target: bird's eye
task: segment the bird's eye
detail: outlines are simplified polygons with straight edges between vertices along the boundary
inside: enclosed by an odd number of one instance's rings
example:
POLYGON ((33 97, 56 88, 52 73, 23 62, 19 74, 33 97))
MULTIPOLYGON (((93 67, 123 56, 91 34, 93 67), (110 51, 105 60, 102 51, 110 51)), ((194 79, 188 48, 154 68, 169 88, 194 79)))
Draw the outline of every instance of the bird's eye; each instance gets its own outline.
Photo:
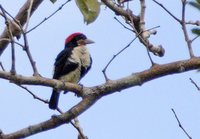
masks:
POLYGON ((85 45, 85 41, 82 39, 81 39, 77 41, 77 43, 80 47, 80 45, 85 45))

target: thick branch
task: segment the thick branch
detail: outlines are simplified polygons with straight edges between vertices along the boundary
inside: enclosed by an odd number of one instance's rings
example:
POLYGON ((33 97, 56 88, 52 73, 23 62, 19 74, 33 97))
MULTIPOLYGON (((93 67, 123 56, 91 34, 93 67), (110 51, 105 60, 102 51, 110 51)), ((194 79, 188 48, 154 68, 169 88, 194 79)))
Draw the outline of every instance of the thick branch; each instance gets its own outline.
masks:
MULTIPOLYGON (((57 127, 63 124, 67 123, 85 111, 103 96, 111 94, 117 91, 121 90, 138 85, 141 85, 146 82, 154 79, 162 77, 167 75, 176 74, 192 70, 197 69, 200 67, 200 58, 192 58, 192 59, 180 61, 175 62, 161 65, 156 65, 145 71, 132 74, 132 75, 116 80, 112 80, 98 86, 96 86, 88 88, 83 88, 83 100, 73 107, 68 111, 58 116, 55 116, 48 120, 35 125, 33 125, 13 133, 9 134, 6 135, 2 133, 0 136, 0 138, 4 139, 13 138, 20 138, 25 137, 57 127)), ((41 85, 55 87, 57 83, 61 89, 66 89, 80 91, 81 93, 81 87, 78 87, 80 86, 74 84, 66 83, 62 85, 61 86, 62 82, 51 79, 44 78, 40 77, 27 77, 16 75, 17 76, 12 75, 9 73, 1 71, 0 73, 0 77, 6 79, 13 81, 17 81, 22 84, 26 84, 41 85)))
POLYGON ((29 77, 20 75, 13 75, 9 72, 4 71, 0 71, 0 78, 2 78, 10 81, 11 82, 21 85, 39 85, 51 87, 57 88, 65 90, 67 90, 75 92, 81 92, 81 87, 79 85, 70 83, 64 83, 58 80, 51 79, 38 76, 33 76, 29 77))
POLYGON ((199 69, 200 65, 200 58, 191 58, 193 59, 179 61, 171 63, 160 65, 156 65, 147 70, 146 70, 142 72, 135 73, 129 76, 116 80, 111 80, 101 85, 89 88, 83 88, 84 92, 84 94, 82 94, 82 90, 80 86, 72 83, 64 83, 58 80, 41 77, 29 77, 18 75, 12 75, 11 73, 3 71, 0 71, 0 78, 6 79, 17 84, 23 85, 39 85, 52 87, 60 89, 67 90, 80 93, 82 97, 86 96, 89 94, 85 91, 88 91, 88 89, 97 90, 98 95, 104 95, 124 89, 138 85, 140 85, 148 81, 168 75, 178 73, 184 72, 196 69, 199 69))
MULTIPOLYGON (((102 97, 103 96, 108 95, 117 91, 120 91, 124 89, 132 87, 138 85, 142 85, 142 84, 152 80, 155 79, 165 76, 174 74, 178 74, 184 72, 191 71, 189 70, 199 69, 200 63, 200 58, 192 58, 192 59, 180 61, 175 62, 161 65, 155 65, 149 69, 141 72, 135 73, 129 76, 116 80, 111 80, 104 84, 91 88, 93 90, 97 90, 98 95, 102 97)), ((85 94, 84 92, 83 94, 85 94)))
POLYGON ((128 12, 120 7, 114 3, 112 2, 114 1, 106 0, 100 0, 113 11, 118 15, 121 15, 125 17, 130 20, 130 15, 132 19, 133 17, 133 20, 138 21, 139 21, 139 17, 134 15, 133 14, 128 12))
MULTIPOLYGON (((27 1, 22 7, 18 13, 15 18, 18 22, 19 21, 22 26, 26 23, 27 19, 27 11, 29 8, 31 0, 27 0, 27 1)), ((44 0, 34 0, 32 4, 32 10, 31 8, 30 17, 38 7, 43 1, 44 0)), ((21 33, 18 27, 13 24, 11 24, 11 29, 13 36, 19 36, 21 33)), ((9 41, 3 40, 1 41, 0 42, 0 55, 1 55, 9 43, 9 41)), ((9 34, 6 32, 8 32, 6 27, 3 32, 0 36, 0 39, 9 39, 9 34)))
POLYGON ((116 80, 111 80, 101 85, 93 87, 87 88, 88 87, 83 88, 83 93, 82 95, 82 90, 80 86, 72 83, 64 83, 58 80, 41 77, 32 77, 34 76, 28 77, 20 75, 12 75, 11 73, 3 71, 0 71, 0 78, 2 78, 21 85, 39 85, 57 88, 60 89, 67 90, 80 93, 81 96, 83 97, 88 95, 88 89, 95 90, 100 95, 104 95, 131 87, 138 85, 140 85, 148 81, 168 75, 182 73, 182 72, 186 72, 192 70, 199 69, 200 65, 200 58, 191 58, 193 59, 184 60, 166 64, 160 65, 156 65, 147 70, 146 70, 142 72, 135 73, 129 76, 116 80))
POLYGON ((90 106, 94 103, 96 98, 94 96, 90 96, 90 97, 85 98, 79 103, 74 107, 73 107, 68 111, 67 112, 57 116, 52 116, 52 118, 48 120, 35 125, 30 126, 26 128, 25 128, 13 133, 5 135, 3 133, 0 135, 0 139, 13 139, 24 138, 40 132, 55 128, 63 124, 69 123, 71 120, 75 118, 83 112, 90 106))

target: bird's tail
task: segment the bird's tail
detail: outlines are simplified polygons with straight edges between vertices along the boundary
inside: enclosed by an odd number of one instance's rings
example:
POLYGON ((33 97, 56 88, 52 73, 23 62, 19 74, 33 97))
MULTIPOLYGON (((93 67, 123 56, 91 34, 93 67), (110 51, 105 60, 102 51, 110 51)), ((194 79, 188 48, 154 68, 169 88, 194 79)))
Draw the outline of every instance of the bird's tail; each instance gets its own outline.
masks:
POLYGON ((58 91, 54 90, 53 90, 49 103, 49 108, 55 110, 57 108, 58 104, 58 102, 60 94, 58 91))

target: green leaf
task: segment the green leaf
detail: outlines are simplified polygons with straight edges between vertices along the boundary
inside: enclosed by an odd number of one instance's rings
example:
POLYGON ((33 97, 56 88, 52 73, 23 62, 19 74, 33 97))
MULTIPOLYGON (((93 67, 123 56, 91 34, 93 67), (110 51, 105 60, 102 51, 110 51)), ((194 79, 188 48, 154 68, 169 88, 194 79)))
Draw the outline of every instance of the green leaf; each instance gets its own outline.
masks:
POLYGON ((200 9, 200 3, 199 4, 200 1, 200 0, 198 0, 199 2, 189 2, 190 5, 198 9, 199 11, 200 9))
POLYGON ((193 33, 197 35, 200 36, 200 28, 193 28, 192 30, 192 34, 193 33))
POLYGON ((98 0, 76 0, 76 3, 84 18, 84 22, 86 22, 86 24, 89 24, 95 21, 97 18, 100 12, 100 2, 99 4, 98 0))
POLYGON ((197 3, 200 4, 200 0, 196 0, 197 3))
POLYGON ((50 0, 53 4, 58 0, 50 0))

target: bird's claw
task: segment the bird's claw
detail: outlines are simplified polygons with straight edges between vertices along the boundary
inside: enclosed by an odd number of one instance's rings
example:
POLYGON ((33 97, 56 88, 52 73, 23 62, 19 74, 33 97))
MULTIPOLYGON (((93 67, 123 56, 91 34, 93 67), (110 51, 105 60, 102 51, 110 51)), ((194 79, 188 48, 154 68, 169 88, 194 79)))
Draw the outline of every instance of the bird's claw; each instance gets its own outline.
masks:
POLYGON ((78 84, 81 88, 82 90, 84 88, 83 84, 80 83, 78 84))

